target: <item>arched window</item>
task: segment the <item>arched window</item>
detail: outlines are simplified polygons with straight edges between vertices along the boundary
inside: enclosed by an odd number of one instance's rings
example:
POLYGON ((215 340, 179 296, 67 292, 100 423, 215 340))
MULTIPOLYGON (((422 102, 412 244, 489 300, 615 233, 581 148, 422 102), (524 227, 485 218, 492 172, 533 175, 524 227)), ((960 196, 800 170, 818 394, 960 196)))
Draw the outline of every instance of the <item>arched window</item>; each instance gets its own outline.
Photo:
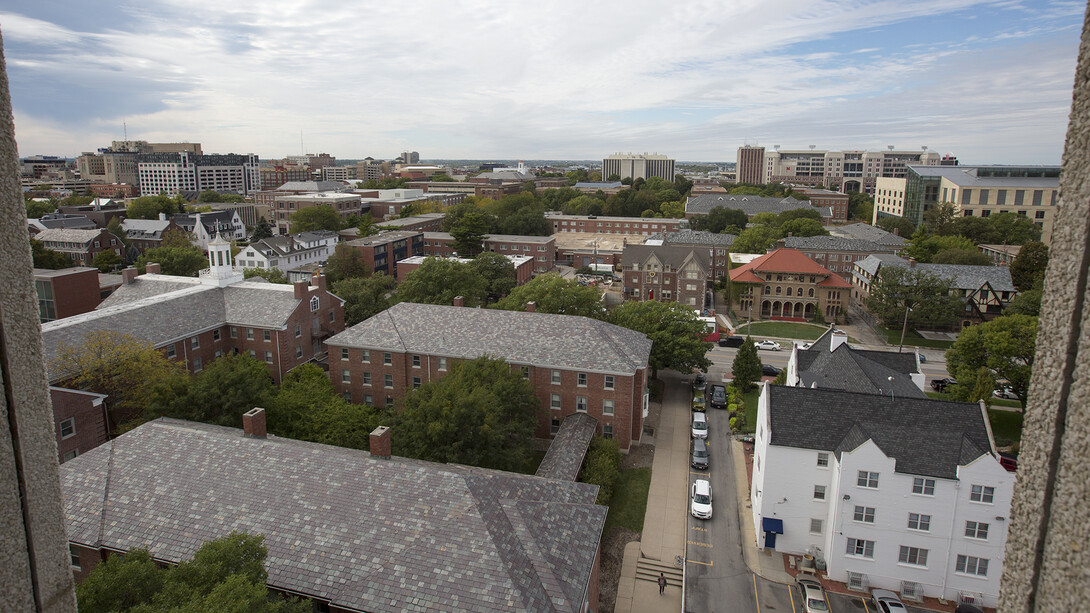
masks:
POLYGON ((815 294, 814 288, 810 288, 808 291, 808 297, 809 297, 813 298, 815 294))
POLYGON ((792 296, 792 288, 790 287, 788 287, 786 293, 787 296, 792 296))
POLYGON ((782 292, 782 287, 777 285, 775 293, 779 296, 782 292))
POLYGON ((771 293, 771 287, 766 285, 765 287, 764 285, 764 294, 767 295, 771 293))
POLYGON ((315 296, 311 298, 310 305, 311 312, 319 310, 319 297, 315 296))

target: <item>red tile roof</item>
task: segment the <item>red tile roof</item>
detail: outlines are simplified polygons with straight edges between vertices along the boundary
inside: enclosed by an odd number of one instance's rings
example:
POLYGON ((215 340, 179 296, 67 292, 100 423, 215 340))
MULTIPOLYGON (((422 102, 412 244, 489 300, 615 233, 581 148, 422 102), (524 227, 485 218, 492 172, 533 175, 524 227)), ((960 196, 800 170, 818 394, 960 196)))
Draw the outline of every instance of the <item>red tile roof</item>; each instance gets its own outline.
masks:
POLYGON ((799 250, 788 248, 780 248, 730 271, 730 280, 736 282, 764 283, 761 279, 754 274, 755 271, 770 273, 774 272, 783 273, 821 275, 827 277, 816 284, 825 287, 851 287, 850 283, 815 262, 799 250))

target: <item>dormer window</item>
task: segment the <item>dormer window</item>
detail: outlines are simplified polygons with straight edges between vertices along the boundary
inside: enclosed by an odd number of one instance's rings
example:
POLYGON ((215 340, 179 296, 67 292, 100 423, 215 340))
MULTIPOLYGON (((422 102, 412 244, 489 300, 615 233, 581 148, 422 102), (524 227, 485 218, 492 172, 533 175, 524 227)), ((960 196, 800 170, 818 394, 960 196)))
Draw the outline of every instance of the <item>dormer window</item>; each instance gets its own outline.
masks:
POLYGON ((319 297, 315 296, 311 298, 310 304, 310 308, 311 312, 319 310, 319 297))

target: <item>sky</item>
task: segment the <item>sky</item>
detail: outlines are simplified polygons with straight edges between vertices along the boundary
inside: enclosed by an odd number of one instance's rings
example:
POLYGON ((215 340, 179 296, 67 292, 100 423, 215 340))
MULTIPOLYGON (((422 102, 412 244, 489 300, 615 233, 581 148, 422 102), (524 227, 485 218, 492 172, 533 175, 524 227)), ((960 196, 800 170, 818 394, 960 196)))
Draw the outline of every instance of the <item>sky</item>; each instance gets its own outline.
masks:
POLYGON ((263 158, 323 152, 342 158, 390 159, 409 149, 425 159, 599 159, 617 152, 662 153, 679 160, 732 162, 743 143, 787 148, 928 150, 956 155, 963 164, 1060 164, 1085 2, 1037 0, 776 0, 662 1, 408 2, 152 0, 108 2, 81 0, 0 0, 0 21, 20 155, 77 155, 128 137, 153 142, 200 142, 206 153, 257 153, 263 158))

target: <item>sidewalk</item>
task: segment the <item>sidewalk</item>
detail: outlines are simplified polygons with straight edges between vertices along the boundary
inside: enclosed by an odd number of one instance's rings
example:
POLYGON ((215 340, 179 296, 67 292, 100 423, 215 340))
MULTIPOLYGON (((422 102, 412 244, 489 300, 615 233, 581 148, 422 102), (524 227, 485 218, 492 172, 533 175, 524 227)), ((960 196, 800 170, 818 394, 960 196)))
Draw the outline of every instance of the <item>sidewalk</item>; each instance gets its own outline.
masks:
POLYGON ((743 441, 733 440, 732 447, 738 503, 739 525, 740 525, 743 556, 746 564, 752 572, 768 580, 791 584, 795 579, 785 570, 783 557, 778 551, 758 549, 750 499, 749 479, 743 441))
POLYGON ((675 580, 671 580, 663 595, 658 594, 658 585, 647 577, 646 569, 638 574, 641 559, 650 567, 665 566, 674 567, 675 556, 684 556, 687 525, 687 489, 689 477, 689 414, 687 404, 670 395, 681 389, 670 373, 659 373, 665 381, 663 406, 655 436, 656 446, 641 541, 628 544, 623 558, 615 609, 616 613, 656 613, 664 611, 682 611, 683 587, 675 580))

